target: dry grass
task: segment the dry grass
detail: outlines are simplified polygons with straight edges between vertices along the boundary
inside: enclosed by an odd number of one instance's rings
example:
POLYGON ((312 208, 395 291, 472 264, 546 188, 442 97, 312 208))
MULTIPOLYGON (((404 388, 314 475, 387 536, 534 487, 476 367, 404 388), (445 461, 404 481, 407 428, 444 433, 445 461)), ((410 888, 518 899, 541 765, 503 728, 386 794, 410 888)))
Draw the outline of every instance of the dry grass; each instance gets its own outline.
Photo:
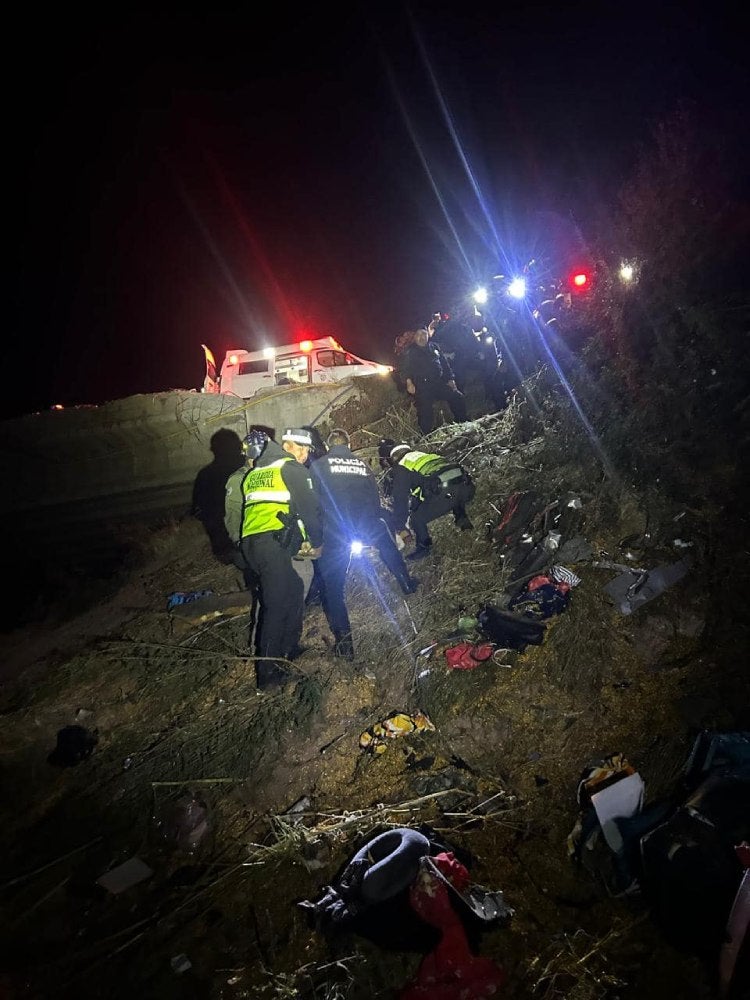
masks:
MULTIPOLYGON (((433 524, 434 553, 419 565, 420 591, 405 600, 376 555, 351 568, 347 594, 359 658, 351 665, 331 658, 331 636, 320 609, 307 612, 305 641, 313 651, 296 664, 303 677, 293 693, 257 697, 244 617, 234 614, 199 626, 166 613, 166 595, 174 590, 236 591, 236 573, 211 561, 207 543, 192 522, 168 526, 144 543, 138 575, 139 606, 131 608, 133 583, 107 606, 107 615, 58 637, 54 668, 5 692, 3 765, 7 802, 2 844, 7 877, 30 876, 5 887, 5 931, 20 977, 33 979, 40 996, 54 984, 58 995, 130 995, 134 986, 151 995, 174 995, 169 957, 184 951, 215 996, 390 998, 415 970, 415 956, 388 955, 362 941, 342 941, 338 953, 307 927, 295 902, 318 894, 364 839, 384 826, 428 824, 474 858, 474 880, 503 891, 517 914, 509 928, 486 935, 482 950, 509 969, 509 995, 539 999, 662 996, 670 977, 700 998, 700 973, 660 942, 641 912, 629 913, 568 864, 564 841, 576 818, 575 786, 582 767, 610 752, 624 750, 657 795, 668 789, 689 742, 680 707, 685 691, 710 689, 710 668, 699 637, 677 636, 687 602, 698 617, 708 613, 704 594, 674 590, 653 604, 655 614, 674 626, 674 639, 659 661, 645 659, 637 638, 652 612, 627 620, 616 614, 600 589, 608 576, 586 564, 571 566, 583 578, 566 612, 550 623, 543 646, 507 652, 473 672, 450 671, 443 656, 461 615, 502 599, 508 578, 483 529, 512 491, 534 488, 551 500, 572 493, 584 500, 582 531, 597 550, 619 553, 619 542, 649 521, 665 529, 680 510, 607 478, 587 441, 567 427, 537 380, 502 413, 437 428, 425 443, 466 464, 479 486, 470 512, 476 531, 460 534, 446 517, 433 524), (190 857, 168 849, 154 824, 187 789, 199 794, 209 809, 211 832, 190 857), (78 708, 88 709, 101 741, 89 762, 57 773, 45 762, 58 728, 74 721, 78 708), (427 711, 437 731, 395 739, 377 759, 359 751, 359 734, 392 711, 427 711), (120 899, 102 898, 91 887, 106 866, 134 854, 147 858, 157 875, 120 899), (300 814, 287 811, 302 795, 310 801, 300 814), (102 839, 66 858, 99 833, 102 839)), ((374 421, 357 425, 356 447, 374 450, 381 435, 416 440, 412 415, 391 398, 374 421)))

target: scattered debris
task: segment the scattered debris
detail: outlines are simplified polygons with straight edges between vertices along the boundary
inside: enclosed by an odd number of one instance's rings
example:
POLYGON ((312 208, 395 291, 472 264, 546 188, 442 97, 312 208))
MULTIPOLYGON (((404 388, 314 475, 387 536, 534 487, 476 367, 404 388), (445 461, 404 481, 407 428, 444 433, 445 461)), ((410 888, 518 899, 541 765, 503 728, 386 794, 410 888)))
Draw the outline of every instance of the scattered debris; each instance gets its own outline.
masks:
POLYGON ((187 793, 169 806, 155 808, 156 825, 165 841, 174 849, 190 854, 195 853, 208 831, 208 806, 193 793, 187 793), (166 818, 161 818, 161 811, 166 811, 166 818))
POLYGON ((213 591, 209 589, 186 592, 173 592, 167 596, 167 610, 171 610, 172 608, 193 602, 213 595, 213 591))
POLYGON ((311 806, 311 799, 306 795, 296 800, 283 814, 284 818, 288 819, 293 825, 299 824, 303 820, 303 815, 311 806))
POLYGON ((476 643, 464 642, 445 649, 444 654, 449 667, 458 670, 472 670, 491 659, 495 648, 494 643, 476 643))
POLYGON ((98 730, 91 731, 79 725, 69 725, 59 730, 57 734, 57 741, 55 749, 49 754, 47 759, 50 764, 61 767, 74 767, 91 756, 98 742, 98 730))
POLYGON ((505 924, 515 913, 504 900, 502 892, 488 890, 470 881, 469 871, 451 848, 429 833, 405 827, 384 831, 366 842, 353 856, 339 876, 324 888, 322 897, 316 902, 305 900, 299 904, 307 913, 314 928, 326 932, 354 932, 383 947, 424 953, 416 978, 398 996, 404 1000, 422 998, 470 996, 474 998, 491 997, 506 980, 505 972, 491 960, 476 955, 479 936, 485 928, 505 924))
POLYGON ((412 715, 405 713, 396 713, 371 726, 360 735, 359 744, 361 748, 375 754, 382 754, 387 748, 388 740, 414 732, 435 731, 435 727, 426 714, 418 710, 412 715))
POLYGON ((508 606, 509 610, 520 613, 524 618, 540 620, 545 620, 566 610, 570 600, 571 584, 562 580, 558 581, 554 580, 551 575, 539 575, 532 578, 526 585, 522 591, 511 599, 508 606))
POLYGON ((132 857, 125 862, 107 872, 97 879, 97 883, 113 895, 117 895, 138 884, 152 877, 154 873, 139 857, 132 857))
POLYGON ((170 965, 176 974, 182 974, 192 968, 192 964, 188 957, 184 953, 175 956, 171 958, 170 965))
POLYGON ((506 649, 513 649, 523 652, 528 645, 539 645, 543 643, 546 628, 545 623, 524 618, 510 613, 494 606, 488 605, 479 614, 480 627, 485 636, 498 645, 506 649))
POLYGON ((682 579, 689 572, 690 560, 686 558, 676 563, 670 564, 661 564, 652 570, 628 570, 613 580, 604 587, 605 592, 611 597, 620 613, 624 615, 631 614, 644 604, 658 596, 675 583, 682 579))

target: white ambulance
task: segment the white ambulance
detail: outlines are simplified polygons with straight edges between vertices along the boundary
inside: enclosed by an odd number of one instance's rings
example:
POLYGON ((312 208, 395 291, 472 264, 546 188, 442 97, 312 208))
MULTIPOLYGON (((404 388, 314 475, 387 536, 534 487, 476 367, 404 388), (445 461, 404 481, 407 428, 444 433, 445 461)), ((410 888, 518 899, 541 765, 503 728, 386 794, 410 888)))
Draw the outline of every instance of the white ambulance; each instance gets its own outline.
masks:
POLYGON ((373 375, 388 375, 394 367, 363 359, 346 350, 331 336, 277 347, 268 347, 258 351, 228 350, 219 371, 212 353, 206 345, 202 345, 206 363, 206 372, 202 391, 206 393, 225 393, 248 399, 260 390, 281 386, 294 386, 337 382, 354 376, 373 375))

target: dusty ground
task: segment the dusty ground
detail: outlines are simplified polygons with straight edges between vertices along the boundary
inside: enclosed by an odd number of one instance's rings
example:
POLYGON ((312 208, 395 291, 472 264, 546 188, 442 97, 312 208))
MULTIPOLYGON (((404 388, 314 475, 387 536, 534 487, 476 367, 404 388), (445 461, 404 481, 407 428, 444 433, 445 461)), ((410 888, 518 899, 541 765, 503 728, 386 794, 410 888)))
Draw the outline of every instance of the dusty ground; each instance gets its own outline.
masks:
POLYGON ((434 525, 435 555, 419 564, 420 590, 405 601, 374 555, 351 572, 348 594, 358 653, 355 664, 337 662, 321 609, 309 609, 297 688, 271 697, 256 695, 247 644, 247 604, 235 571, 214 562, 199 524, 187 518, 151 533, 129 572, 103 583, 86 610, 71 615, 64 601, 41 623, 3 637, 3 984, 7 997, 325 997, 392 998, 416 971, 419 955, 388 953, 354 936, 329 944, 309 927, 296 902, 320 897, 321 889, 369 834, 386 826, 428 824, 473 856, 472 880, 504 892, 516 915, 507 927, 486 933, 481 949, 508 971, 507 996, 535 998, 702 998, 712 996, 710 975, 700 962, 667 946, 639 898, 611 899, 601 883, 569 862, 565 841, 578 815, 574 790, 583 767, 610 753, 622 750, 645 779, 649 799, 669 793, 700 728, 736 728, 749 701, 743 660, 744 629, 717 629, 727 611, 716 590, 736 560, 739 514, 717 516, 716 498, 675 504, 640 484, 604 483, 594 457, 578 442, 530 435, 513 419, 475 424, 462 440, 447 431, 435 438, 462 455, 480 484, 471 512, 476 530, 460 534, 445 520, 434 525), (552 620, 543 645, 503 655, 472 672, 448 671, 442 651, 463 607, 470 613, 501 595, 505 581, 483 526, 503 499, 516 488, 538 488, 552 499, 567 492, 583 500, 581 530, 595 551, 623 560, 622 538, 643 532, 647 512, 653 539, 636 557, 650 565, 675 559, 674 538, 689 542, 695 565, 687 578, 626 619, 616 612, 601 588, 614 575, 583 562, 571 566, 582 578, 565 613, 552 620), (426 711, 437 730, 394 740, 380 757, 359 750, 359 733, 394 711, 426 711), (57 768, 47 762, 58 729, 78 723, 99 734, 94 753, 74 768, 57 768), (177 843, 169 825, 176 802, 190 791, 208 810, 208 829, 193 851, 177 843), (153 868, 153 877, 115 897, 95 884, 102 872, 134 855, 153 868), (197 604, 169 613, 168 594, 203 589, 222 596, 218 615, 197 604), (177 973, 170 960, 185 954, 192 967, 177 973), (488 813, 478 807, 494 795, 498 810, 488 813), (305 797, 301 818, 284 813, 305 797), (437 642, 429 659, 416 653, 437 642))

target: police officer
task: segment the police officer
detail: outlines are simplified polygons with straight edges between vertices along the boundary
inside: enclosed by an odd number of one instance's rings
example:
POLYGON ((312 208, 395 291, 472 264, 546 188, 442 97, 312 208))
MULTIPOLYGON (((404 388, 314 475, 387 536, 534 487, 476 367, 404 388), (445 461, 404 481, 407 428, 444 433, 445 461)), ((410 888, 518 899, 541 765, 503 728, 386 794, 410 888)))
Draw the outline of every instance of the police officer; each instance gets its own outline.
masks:
POLYGON ((496 336, 489 331, 482 317, 475 308, 471 314, 467 312, 456 317, 443 318, 438 312, 427 328, 432 343, 437 344, 448 359, 454 374, 456 386, 462 393, 466 391, 473 374, 480 377, 486 399, 495 410, 504 409, 507 403, 504 387, 505 375, 502 355, 496 336))
POLYGON ((312 558, 317 558, 321 553, 322 537, 318 499, 308 470, 304 467, 312 442, 309 432, 303 428, 288 428, 283 433, 281 447, 263 431, 252 432, 247 454, 255 463, 242 480, 243 505, 240 549, 249 566, 259 579, 260 595, 260 616, 256 646, 256 677, 259 690, 282 686, 292 679, 292 674, 278 661, 294 659, 298 654, 302 629, 304 585, 292 565, 292 559, 304 545, 312 558))
POLYGON ((458 464, 450 461, 437 454, 418 451, 405 444, 397 444, 388 438, 379 444, 381 463, 390 469, 392 505, 392 524, 395 531, 405 537, 407 519, 415 537, 415 550, 405 558, 412 560, 420 559, 427 555, 432 544, 427 525, 437 518, 452 511, 456 526, 462 530, 471 530, 473 527, 465 508, 475 495, 475 486, 467 472, 458 464))
POLYGON ((335 654, 351 660, 354 654, 350 623, 344 599, 345 580, 352 555, 352 543, 375 546, 384 563, 396 579, 405 594, 412 594, 419 584, 411 577, 384 518, 376 478, 367 464, 352 453, 348 432, 335 428, 327 438, 328 453, 314 463, 311 472, 320 496, 323 516, 324 549, 318 563, 323 586, 323 608, 336 641, 335 654))
POLYGON ((456 385, 453 371, 446 357, 437 345, 431 342, 428 330, 422 329, 415 332, 412 344, 405 350, 400 365, 401 373, 404 377, 407 392, 414 397, 416 408, 418 425, 423 435, 430 433, 434 426, 434 402, 439 401, 447 401, 455 421, 463 422, 468 418, 465 398, 456 385))

